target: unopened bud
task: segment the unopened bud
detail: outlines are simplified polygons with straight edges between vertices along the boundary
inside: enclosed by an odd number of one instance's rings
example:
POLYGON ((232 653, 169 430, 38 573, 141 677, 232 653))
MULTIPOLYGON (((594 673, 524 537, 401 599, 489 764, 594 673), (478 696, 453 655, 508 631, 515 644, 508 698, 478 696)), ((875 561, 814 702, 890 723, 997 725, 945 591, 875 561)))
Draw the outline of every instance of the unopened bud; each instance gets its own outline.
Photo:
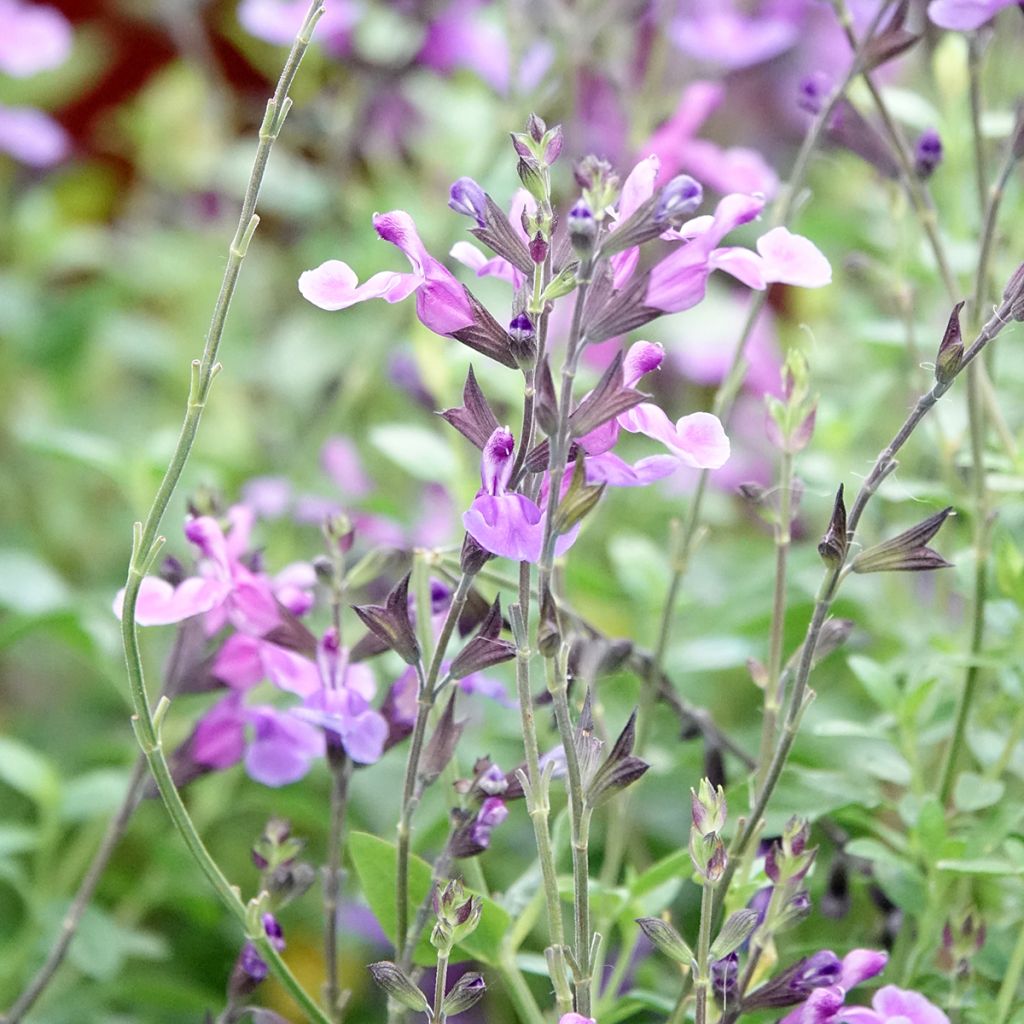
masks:
POLYGON ((536 362, 537 348, 536 333, 530 317, 524 312, 519 312, 511 321, 508 328, 509 336, 511 340, 511 351, 521 369, 531 369, 536 362))
POLYGON ((426 996, 397 965, 389 961, 383 961, 367 966, 377 985, 391 998, 407 1009, 417 1012, 428 1013, 430 1008, 426 996))
POLYGON ((954 379, 958 372, 963 358, 964 350, 959 317, 964 302, 962 301, 955 305, 951 313, 941 342, 937 353, 935 367, 935 377, 938 383, 942 385, 948 384, 954 379))
POLYGON ((597 232, 597 224, 589 204, 585 200, 579 199, 569 212, 567 219, 567 226, 571 243, 579 256, 584 259, 590 255, 593 250, 597 232))
POLYGON ((832 514, 828 528, 818 547, 819 554, 825 563, 834 569, 842 565, 845 560, 848 548, 847 523, 846 509, 843 497, 843 485, 840 483, 835 500, 832 514))
POLYGON ((461 977, 444 998, 442 1005, 442 1012, 447 1016, 454 1016, 471 1008, 482 998, 486 991, 486 985, 483 977, 477 972, 468 972, 461 977))
POLYGON ((914 153, 914 170, 917 177, 922 180, 928 179, 942 162, 943 154, 943 148, 940 136, 934 129, 927 129, 919 137, 915 144, 914 153))
POLYGON ((678 223, 695 211, 703 202, 703 188, 694 178, 684 174, 675 177, 669 181, 660 194, 654 213, 655 223, 678 223))
POLYGON ((456 212, 474 219, 479 228, 486 228, 487 204, 486 196, 481 187, 470 177, 461 177, 452 185, 450 190, 449 207, 456 212))

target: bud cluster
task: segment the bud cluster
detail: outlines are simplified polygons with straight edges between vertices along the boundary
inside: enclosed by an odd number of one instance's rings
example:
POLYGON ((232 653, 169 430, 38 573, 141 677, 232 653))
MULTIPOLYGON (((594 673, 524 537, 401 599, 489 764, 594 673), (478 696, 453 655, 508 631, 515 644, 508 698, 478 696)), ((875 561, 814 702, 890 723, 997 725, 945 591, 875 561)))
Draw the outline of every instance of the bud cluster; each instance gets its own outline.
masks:
POLYGON ((480 897, 472 894, 467 894, 460 879, 452 879, 443 888, 439 885, 433 890, 432 899, 436 920, 430 938, 431 943, 441 956, 448 957, 455 946, 473 932, 478 926, 482 912, 482 902, 480 897))
POLYGON ((716 885, 724 875, 727 863, 726 849, 720 834, 727 819, 727 806, 723 789, 719 786, 713 789, 707 778, 701 780, 697 791, 691 790, 691 801, 692 823, 690 833, 689 850, 694 869, 706 884, 716 885))

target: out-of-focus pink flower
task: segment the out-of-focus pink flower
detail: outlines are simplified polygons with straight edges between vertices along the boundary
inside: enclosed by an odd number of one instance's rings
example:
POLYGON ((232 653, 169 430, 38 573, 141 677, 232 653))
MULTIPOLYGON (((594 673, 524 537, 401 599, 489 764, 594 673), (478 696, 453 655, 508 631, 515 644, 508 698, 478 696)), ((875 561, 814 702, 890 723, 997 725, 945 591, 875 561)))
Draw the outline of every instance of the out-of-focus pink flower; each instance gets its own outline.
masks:
POLYGON ((843 1024, 949 1024, 949 1018, 943 1011, 918 992, 889 985, 878 990, 872 1000, 872 1010, 865 1007, 845 1007, 838 1016, 837 1021, 843 1024))
MULTIPOLYGON (((298 564, 290 567, 277 580, 252 570, 241 560, 248 550, 253 512, 239 504, 228 511, 230 530, 225 534, 217 520, 207 516, 191 517, 185 524, 186 536, 202 553, 197 576, 188 578, 175 586, 160 578, 148 576, 141 583, 135 617, 140 625, 158 625, 174 623, 204 613, 206 631, 211 635, 229 622, 241 632, 261 637, 280 623, 279 602, 295 614, 305 614, 312 602, 311 591, 315 578, 310 567, 298 564)), ((124 599, 123 588, 115 598, 114 611, 120 617, 124 599)))
POLYGON ((307 300, 325 310, 340 310, 371 298, 381 298, 390 303, 399 302, 415 291, 417 314, 422 323, 435 333, 446 335, 474 324, 474 315, 466 290, 447 269, 428 253, 419 236, 412 218, 402 210, 374 216, 373 222, 379 236, 399 248, 413 267, 413 273, 379 272, 360 286, 355 273, 348 264, 338 260, 330 260, 300 275, 299 290, 307 300))
POLYGON ((762 290, 770 283, 784 283, 807 287, 821 287, 831 282, 831 268, 827 260, 810 241, 781 227, 769 231, 757 241, 758 253, 739 247, 719 247, 719 242, 735 228, 756 218, 764 205, 763 198, 732 193, 719 202, 714 215, 695 218, 683 226, 675 236, 686 243, 652 268, 646 300, 648 305, 670 312, 679 312, 693 307, 704 298, 708 278, 714 269, 724 270, 752 289, 762 290))
MULTIPOLYGON (((243 0, 238 9, 238 21, 250 35, 276 45, 291 45, 301 27, 309 8, 309 0, 243 0)), ((349 52, 351 32, 358 20, 360 9, 359 5, 348 0, 333 0, 325 5, 324 12, 315 28, 315 38, 323 43, 328 52, 336 56, 344 56, 349 52)))
POLYGON ((28 107, 7 107, 0 105, 0 151, 6 152, 20 162, 29 166, 40 168, 48 167, 60 162, 70 154, 71 141, 64 129, 51 117, 39 110, 28 107))
POLYGON ((73 39, 71 26, 63 14, 53 7, 26 3, 21 0, 0 0, 0 71, 13 77, 25 77, 60 66, 70 54, 73 39))
MULTIPOLYGON (((845 995, 855 986, 879 974, 885 968, 888 958, 887 953, 865 949, 856 949, 847 954, 841 962, 839 976, 833 984, 820 985, 810 992, 807 999, 782 1018, 781 1024, 840 1024, 845 1021, 854 1024, 885 1024, 890 1018, 874 1015, 868 1019, 859 1019, 859 1013, 873 1014, 864 1008, 844 1007, 845 995)), ((908 1017, 905 1021, 901 1019, 898 1024, 948 1024, 944 1014, 939 1011, 942 1021, 927 1017, 908 1017)), ((916 993, 904 993, 916 997, 929 1007, 937 1009, 916 993)), ((876 1000, 886 988, 876 994, 876 1000)), ((896 993, 902 991, 889 986, 896 993)))
POLYGON ((791 19, 770 15, 742 14, 730 0, 717 0, 713 5, 697 1, 691 14, 682 14, 672 22, 669 28, 669 37, 683 52, 700 61, 712 63, 729 70, 747 67, 770 59, 790 48, 798 39, 798 27, 791 19))
POLYGON ((344 496, 354 498, 365 497, 372 490, 372 484, 366 474, 357 448, 351 440, 339 435, 327 439, 321 448, 320 457, 321 465, 324 471, 336 485, 344 496))
POLYGON ((977 29, 996 15, 1000 10, 1014 5, 1018 0, 932 0, 928 7, 928 15, 931 21, 942 28, 967 31, 977 29))
POLYGON ((668 179, 683 171, 692 175, 704 184, 722 193, 760 193, 770 198, 778 189, 778 176, 756 150, 741 147, 724 149, 711 141, 695 138, 700 127, 724 99, 724 88, 717 83, 698 81, 687 86, 675 111, 669 119, 657 129, 639 151, 641 156, 655 155, 659 159, 663 178, 668 179))
POLYGON ((509 84, 509 50, 504 36, 497 26, 490 23, 482 13, 483 4, 478 0, 455 0, 428 24, 426 37, 417 57, 418 62, 443 74, 449 74, 460 67, 472 70, 498 93, 506 94, 509 84))

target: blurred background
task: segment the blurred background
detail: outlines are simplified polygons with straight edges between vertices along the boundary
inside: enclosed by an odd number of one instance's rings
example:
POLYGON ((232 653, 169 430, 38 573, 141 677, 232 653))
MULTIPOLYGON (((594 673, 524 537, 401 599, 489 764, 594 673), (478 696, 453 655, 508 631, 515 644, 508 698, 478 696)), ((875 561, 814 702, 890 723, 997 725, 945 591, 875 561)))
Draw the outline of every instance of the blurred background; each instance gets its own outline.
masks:
MULTIPOLYGON (((265 105, 306 4, 272 0, 52 0, 47 5, 0 0, 0 1006, 8 1005, 43 955, 111 812, 119 805, 134 753, 113 596, 124 579, 133 522, 147 508, 174 442, 187 394, 189 360, 200 354, 265 105)), ((261 223, 246 260, 221 350, 222 364, 192 459, 164 525, 170 554, 188 554, 180 529, 188 500, 263 501, 259 540, 271 569, 320 553, 319 518, 334 507, 368 518, 362 547, 457 544, 458 515, 477 490, 477 454, 434 415, 459 401, 469 351, 424 330, 407 304, 325 313, 300 299, 297 276, 329 257, 347 260, 362 278, 403 261, 374 237, 371 214, 399 207, 412 214, 430 251, 442 259, 467 225, 446 208, 448 185, 468 174, 505 206, 518 185, 509 137, 533 110, 567 131, 555 189, 565 209, 575 196, 570 163, 592 151, 626 171, 647 151, 704 182, 710 200, 726 190, 777 192, 810 118, 798 105, 798 84, 816 71, 840 77, 850 57, 830 4, 809 0, 746 4, 625 0, 328 0, 260 197, 261 223)), ((820 400, 815 439, 797 465, 805 490, 793 565, 787 650, 802 637, 820 573, 815 547, 840 479, 853 487, 922 389, 950 307, 899 186, 860 157, 833 145, 816 158, 796 227, 831 259, 835 284, 819 292, 775 288, 752 347, 752 366, 732 431, 735 454, 706 506, 710 531, 688 576, 666 662, 680 690, 756 750, 760 697, 744 666, 766 652, 773 556, 770 531, 734 492, 747 479, 770 486, 774 470, 763 428, 763 394, 777 391, 779 358, 792 345, 806 351, 820 400)), ((948 714, 962 666, 971 530, 966 514, 942 531, 942 551, 958 568, 927 578, 878 577, 849 586, 837 611, 857 621, 849 653, 822 666, 815 707, 776 806, 859 829, 883 812, 902 830, 901 800, 926 786, 918 739, 948 714)), ((219 1007, 240 939, 171 831, 161 806, 149 799, 136 814, 62 971, 30 1021, 194 1021, 219 1007)), ((652 491, 611 493, 577 548, 567 587, 578 607, 606 631, 651 646, 665 591, 668 521, 685 510, 690 480, 676 479, 652 491)), ((954 272, 969 283, 980 220, 973 173, 964 36, 930 29, 914 6, 923 42, 878 74, 907 137, 937 128, 946 156, 932 183, 954 272)), ((990 618, 989 683, 970 738, 980 763, 998 758, 1020 707, 1021 604, 1024 592, 1020 466, 994 447, 991 466, 1000 500, 990 618)), ((237 769, 203 778, 188 789, 190 808, 216 856, 248 895, 257 878, 248 851, 270 813, 288 816, 321 858, 328 778, 322 767, 301 785, 266 791, 237 769)), ((708 405, 744 322, 746 293, 717 281, 702 307, 662 320, 643 336, 665 343, 670 359, 652 388, 673 418, 708 405)), ((917 438, 864 526, 875 540, 966 496, 963 396, 954 394, 917 438)), ((701 744, 680 742, 670 719, 655 722, 650 772, 634 801, 648 861, 684 842, 687 810, 680 797, 705 769, 701 744)), ((1011 10, 986 42, 984 129, 994 155, 1013 127, 1022 22, 1011 10)), ((391 836, 402 756, 397 752, 353 782, 353 826, 391 836)), ((342 945, 355 1020, 380 1013, 363 964, 385 953, 355 901, 342 945)), ((879 945, 890 925, 876 877, 853 877, 842 945, 879 945)), ((521 757, 516 713, 483 701, 473 709, 473 749, 511 767, 521 757)), ((315 992, 321 975, 317 899, 288 911, 289 961, 315 992)), ((530 826, 519 813, 483 861, 490 885, 499 891, 518 876, 530 826)), ((1010 430, 1021 433, 1019 336, 1011 331, 993 358, 1010 430)), ((1010 181, 993 274, 1004 281, 1021 258, 1019 181, 1010 181)), ((515 419, 518 376, 472 360, 500 415, 515 419)), ((1000 882, 974 878, 969 899, 989 905, 996 939, 1014 925, 1000 882)), ((913 903, 925 878, 906 864, 881 866, 882 890, 913 903)), ((621 675, 601 690, 609 722, 622 722, 637 697, 636 681, 621 675)), ((436 793, 424 808, 416 843, 428 853, 444 831, 443 807, 436 793)), ((818 914, 793 939, 796 952, 828 945, 838 925, 818 914)), ((176 701, 168 731, 179 741, 210 698, 201 694, 176 701)), ((158 678, 169 630, 143 636, 153 678, 158 678)), ((501 321, 508 299, 499 281, 473 285, 501 321)), ((996 940, 975 968, 996 979, 1007 954, 996 940)), ((1024 754, 1012 745, 1007 765, 1019 796, 1024 754)), ((494 998, 487 1019, 512 1020, 511 1008, 494 998)), ((288 1006, 268 983, 268 1001, 287 1014, 288 1006)), ((815 897, 826 895, 828 871, 818 871, 815 897)))

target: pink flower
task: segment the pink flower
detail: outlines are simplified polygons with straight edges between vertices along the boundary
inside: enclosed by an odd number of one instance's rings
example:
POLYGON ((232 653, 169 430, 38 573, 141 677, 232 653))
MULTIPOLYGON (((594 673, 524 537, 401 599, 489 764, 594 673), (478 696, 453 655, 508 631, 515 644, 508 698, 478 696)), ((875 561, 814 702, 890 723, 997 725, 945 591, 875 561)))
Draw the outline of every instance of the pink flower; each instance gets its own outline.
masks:
MULTIPOLYGON (((614 419, 579 439, 579 443, 588 456, 586 464, 588 482, 607 482, 614 486, 642 486, 671 474, 681 465, 703 469, 718 469, 728 460, 730 452, 729 441, 718 418, 712 414, 699 412, 682 417, 674 424, 659 406, 644 402, 620 414, 614 419), (617 443, 620 429, 643 434, 661 443, 671 454, 646 457, 631 466, 609 450, 617 443)), ((623 363, 623 382, 625 387, 634 387, 645 374, 659 368, 665 355, 660 345, 641 341, 632 345, 623 363)))
MULTIPOLYGON (((280 623, 279 601, 294 614, 303 614, 312 604, 311 592, 315 579, 311 567, 302 563, 291 566, 274 579, 250 569, 242 560, 248 549, 253 512, 239 504, 228 511, 230 530, 225 534, 217 520, 207 516, 191 517, 185 524, 186 537, 199 549, 201 556, 196 576, 187 578, 176 586, 158 577, 147 576, 142 582, 136 607, 136 618, 139 625, 161 625, 177 622, 204 613, 206 633, 213 634, 229 622, 239 631, 261 637, 280 623)), ((114 612, 120 618, 124 597, 123 588, 114 599, 114 612)))
POLYGON ((65 16, 53 7, 25 3, 20 0, 0 0, 0 71, 13 77, 25 77, 60 66, 70 55, 72 44, 72 29, 65 16))
POLYGON ((720 247, 719 243, 731 230, 756 218, 765 204, 761 198, 739 194, 729 194, 720 201, 713 216, 694 217, 674 235, 686 243, 655 265, 651 272, 646 301, 648 305, 670 312, 679 312, 694 307, 704 298, 708 278, 714 269, 724 270, 752 289, 763 290, 770 283, 784 283, 807 287, 821 287, 831 282, 831 269, 827 260, 809 240, 793 234, 783 227, 775 228, 758 239, 756 253, 741 247, 720 247))
POLYGON ((29 166, 41 168, 52 166, 67 157, 71 149, 71 141, 64 129, 51 117, 39 110, 28 107, 7 107, 0 105, 0 151, 6 152, 20 162, 29 166))
MULTIPOLYGON (((463 524, 466 530, 483 548, 497 555, 519 561, 538 562, 541 558, 544 534, 543 509, 524 495, 508 492, 507 488, 513 466, 514 439, 507 427, 499 428, 492 433, 483 450, 481 462, 482 486, 476 498, 463 516, 463 524)), ((578 530, 574 530, 558 538, 555 544, 555 555, 563 554, 575 540, 578 530)))
POLYGON ((561 1016, 558 1024, 597 1024, 596 1020, 582 1015, 575 1012, 570 1012, 561 1016))
POLYGON ((928 17, 937 25, 943 28, 967 31, 977 29, 996 15, 1000 10, 1014 5, 1017 0, 932 0, 928 7, 928 17))
POLYGON ((949 1019, 945 1013, 916 991, 906 990, 890 985, 879 989, 872 1001, 873 1010, 862 1007, 846 1007, 837 1016, 837 1024, 949 1024, 949 1019))
POLYGON ((492 24, 479 13, 483 4, 478 0, 455 0, 428 24, 426 37, 417 57, 418 62, 446 75, 461 67, 472 70, 498 93, 507 93, 509 82, 509 48, 504 36, 496 24, 492 24))
MULTIPOLYGON (((238 9, 238 19, 243 28, 255 37, 276 45, 290 45, 302 26, 309 8, 308 0, 243 0, 238 9)), ((315 36, 333 56, 345 56, 349 50, 351 32, 359 18, 359 6, 349 0, 332 0, 325 5, 324 12, 315 28, 315 36)))
MULTIPOLYGON (((844 1008, 845 996, 853 987, 879 974, 885 968, 888 958, 887 953, 865 949, 856 949, 847 954, 841 962, 839 975, 834 984, 818 986, 808 995, 807 999, 782 1018, 779 1024, 839 1024, 848 1020, 853 1024, 885 1024, 885 1018, 857 1019, 849 1015, 861 1012, 860 1008, 844 1008)), ((938 1020, 913 1019, 899 1024, 944 1024, 938 1020)))
POLYGON ((428 253, 419 236, 412 218, 402 210, 384 214, 375 214, 373 222, 379 236, 401 250, 412 266, 412 274, 386 271, 375 274, 361 286, 350 265, 338 260, 330 260, 300 275, 299 290, 307 300, 325 310, 340 310, 371 298, 381 298, 390 303, 399 302, 415 292, 418 318, 434 333, 445 335, 470 327, 474 322, 473 310, 466 290, 447 269, 428 253))
POLYGON ((655 155, 660 161, 663 177, 668 179, 683 171, 693 175, 703 183, 719 192, 761 193, 767 197, 773 196, 778 187, 777 175, 760 154, 748 148, 722 148, 713 142, 696 138, 699 128, 724 98, 724 88, 716 82, 696 81, 686 88, 675 111, 670 118, 655 131, 640 151, 641 156, 655 155))
POLYGON ((715 4, 698 4, 694 16, 677 18, 670 26, 669 33, 674 43, 685 53, 698 60, 717 64, 729 70, 745 67, 768 60, 790 48, 798 39, 798 27, 789 19, 782 17, 743 15, 728 0, 716 0, 715 4))

